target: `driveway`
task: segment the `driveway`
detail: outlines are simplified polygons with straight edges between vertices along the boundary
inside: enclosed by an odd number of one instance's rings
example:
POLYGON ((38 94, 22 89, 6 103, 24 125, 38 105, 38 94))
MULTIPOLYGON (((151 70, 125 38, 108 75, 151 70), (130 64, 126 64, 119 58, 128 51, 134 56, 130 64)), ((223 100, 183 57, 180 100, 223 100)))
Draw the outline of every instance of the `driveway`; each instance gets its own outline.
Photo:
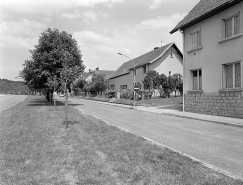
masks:
POLYGON ((0 95, 0 112, 5 110, 21 102, 25 99, 26 99, 27 96, 25 95, 12 95, 7 94, 5 95, 0 95))
MULTIPOLYGON (((128 130, 137 135, 145 137, 167 146, 198 159, 206 163, 212 164, 214 166, 238 177, 243 177, 243 129, 240 128, 217 124, 209 122, 172 116, 141 111, 134 109, 129 109, 111 106, 83 100, 69 98, 71 106, 73 106, 89 114, 91 114, 104 119, 117 126, 128 130)), ((59 97, 59 101, 64 99, 59 97)))

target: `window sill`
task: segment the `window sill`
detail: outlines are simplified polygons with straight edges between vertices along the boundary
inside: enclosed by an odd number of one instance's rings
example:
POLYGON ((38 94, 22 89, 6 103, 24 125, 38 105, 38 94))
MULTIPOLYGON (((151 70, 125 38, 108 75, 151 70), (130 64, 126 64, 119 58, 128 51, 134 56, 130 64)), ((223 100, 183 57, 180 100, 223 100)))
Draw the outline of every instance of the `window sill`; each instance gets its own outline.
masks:
POLYGON ((190 91, 187 91, 188 94, 200 94, 204 92, 203 90, 194 90, 190 91))
POLYGON ((200 46, 200 47, 192 49, 186 52, 189 53, 199 50, 203 48, 203 46, 200 46))
POLYGON ((229 38, 224 39, 218 42, 221 43, 225 42, 229 40, 230 40, 241 37, 242 35, 243 34, 240 34, 233 36, 229 38))
POLYGON ((239 92, 243 91, 243 89, 221 89, 223 90, 219 90, 219 92, 239 92))

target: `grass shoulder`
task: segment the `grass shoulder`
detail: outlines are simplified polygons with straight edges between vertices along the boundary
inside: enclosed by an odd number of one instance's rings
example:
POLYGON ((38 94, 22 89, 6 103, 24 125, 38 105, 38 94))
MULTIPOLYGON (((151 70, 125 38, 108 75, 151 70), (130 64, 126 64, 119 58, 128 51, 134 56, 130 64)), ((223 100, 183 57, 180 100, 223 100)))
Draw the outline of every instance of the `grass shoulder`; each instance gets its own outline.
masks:
POLYGON ((233 179, 207 168, 199 163, 194 161, 189 158, 165 148, 152 144, 146 140, 133 134, 123 131, 100 120, 90 116, 82 114, 76 109, 69 107, 69 125, 68 129, 65 128, 64 119, 64 107, 62 103, 58 103, 56 107, 50 106, 43 97, 29 96, 25 101, 7 110, 0 113, 1 118, 0 123, 1 130, 0 139, 0 158, 1 162, 0 179, 0 184, 85 184, 100 184, 104 185, 125 184, 179 184, 192 185, 196 184, 221 185, 243 185, 242 181, 233 179))

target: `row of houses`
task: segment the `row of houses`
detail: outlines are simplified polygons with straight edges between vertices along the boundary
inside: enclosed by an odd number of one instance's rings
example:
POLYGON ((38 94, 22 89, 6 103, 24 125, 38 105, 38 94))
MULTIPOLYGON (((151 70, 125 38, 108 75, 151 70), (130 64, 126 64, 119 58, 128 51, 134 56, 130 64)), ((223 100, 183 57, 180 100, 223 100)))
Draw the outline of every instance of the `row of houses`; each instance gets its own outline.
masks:
POLYGON ((125 62, 109 77, 111 86, 116 92, 120 92, 122 88, 132 89, 136 83, 141 83, 144 78, 149 71, 155 70, 161 74, 168 75, 178 73, 182 73, 184 82, 183 87, 183 111, 193 112, 207 114, 222 116, 227 116, 239 118, 243 118, 243 82, 242 78, 243 66, 243 39, 242 35, 243 29, 243 0, 201 0, 188 14, 184 19, 180 21, 170 33, 172 34, 179 31, 183 34, 183 55, 174 42, 161 47, 157 47, 153 50, 143 55, 125 62), (135 75, 135 84, 133 80, 135 75))

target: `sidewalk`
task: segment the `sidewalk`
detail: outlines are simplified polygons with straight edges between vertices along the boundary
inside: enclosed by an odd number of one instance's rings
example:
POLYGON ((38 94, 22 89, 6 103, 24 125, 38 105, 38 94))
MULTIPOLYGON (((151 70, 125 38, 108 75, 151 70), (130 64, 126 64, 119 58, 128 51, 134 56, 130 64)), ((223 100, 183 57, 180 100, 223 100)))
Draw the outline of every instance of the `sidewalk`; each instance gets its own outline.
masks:
POLYGON ((199 120, 208 121, 221 124, 234 126, 237 127, 242 127, 243 129, 243 120, 241 119, 226 117, 210 115, 187 112, 184 112, 180 110, 176 109, 163 109, 163 107, 149 107, 139 106, 135 108, 138 110, 150 112, 156 113, 169 115, 174 116, 182 117, 199 120))
POLYGON ((241 119, 227 117, 208 115, 195 113, 187 112, 183 112, 182 109, 182 105, 163 106, 159 107, 154 107, 136 106, 134 109, 134 107, 129 105, 117 104, 105 102, 95 101, 91 100, 87 100, 81 99, 85 101, 90 101, 103 104, 120 107, 132 109, 154 113, 163 114, 174 116, 182 117, 187 118, 205 121, 208 121, 220 124, 228 125, 238 127, 242 127, 243 129, 243 120, 241 119))

